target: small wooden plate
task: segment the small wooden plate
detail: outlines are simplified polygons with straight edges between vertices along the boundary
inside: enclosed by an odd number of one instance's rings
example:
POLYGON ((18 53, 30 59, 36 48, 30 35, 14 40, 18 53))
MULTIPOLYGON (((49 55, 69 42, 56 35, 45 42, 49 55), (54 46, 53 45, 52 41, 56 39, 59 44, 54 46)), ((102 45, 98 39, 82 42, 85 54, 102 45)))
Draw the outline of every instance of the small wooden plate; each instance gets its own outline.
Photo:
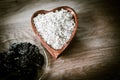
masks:
POLYGON ((42 44, 48 51, 55 59, 61 54, 70 43, 74 36, 76 32, 78 24, 78 20, 76 12, 71 8, 67 6, 60 6, 62 7, 58 7, 54 9, 49 11, 45 10, 41 10, 37 11, 32 15, 31 20, 32 27, 35 33, 38 37, 40 40, 40 41, 42 44), (47 44, 38 32, 34 24, 33 18, 37 16, 39 14, 46 14, 50 12, 55 12, 57 10, 62 10, 60 9, 68 10, 66 11, 71 12, 72 15, 73 13, 73 18, 75 22, 75 26, 70 38, 66 44, 64 44, 64 45, 61 49, 57 50, 53 49, 52 47, 47 44))

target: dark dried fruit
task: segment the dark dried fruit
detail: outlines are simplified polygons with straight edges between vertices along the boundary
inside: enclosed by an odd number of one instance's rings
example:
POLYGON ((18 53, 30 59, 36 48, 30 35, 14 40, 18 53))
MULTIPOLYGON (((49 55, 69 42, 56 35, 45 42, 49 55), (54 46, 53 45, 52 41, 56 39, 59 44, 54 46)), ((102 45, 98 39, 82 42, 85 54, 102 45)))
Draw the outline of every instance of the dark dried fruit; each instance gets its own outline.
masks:
POLYGON ((11 45, 8 52, 4 53, 0 53, 0 77, 2 77, 7 76, 5 80, 34 80, 34 79, 37 74, 37 69, 42 67, 44 63, 44 58, 40 53, 38 47, 29 43, 21 43, 19 44, 15 43, 11 45))

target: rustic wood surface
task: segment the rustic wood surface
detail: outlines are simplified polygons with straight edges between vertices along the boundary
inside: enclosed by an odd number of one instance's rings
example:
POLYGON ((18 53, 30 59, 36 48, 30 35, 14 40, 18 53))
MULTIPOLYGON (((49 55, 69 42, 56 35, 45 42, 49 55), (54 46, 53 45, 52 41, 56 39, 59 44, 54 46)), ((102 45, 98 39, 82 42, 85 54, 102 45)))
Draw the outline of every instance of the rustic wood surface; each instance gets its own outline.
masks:
POLYGON ((0 0, 0 50, 3 51, 7 50, 9 45, 15 42, 30 42, 37 45, 38 46, 42 49, 42 47, 39 41, 33 31, 31 27, 31 25, 30 20, 33 13, 38 10, 45 9, 49 10, 59 6, 69 6, 73 8, 77 12, 79 19, 79 24, 77 32, 74 38, 68 48, 60 55, 58 59, 53 59, 47 51, 46 51, 48 58, 48 64, 46 69, 45 67, 45 71, 42 80, 120 80, 120 49, 120 10, 119 0, 65 0, 67 1, 61 0, 0 0))

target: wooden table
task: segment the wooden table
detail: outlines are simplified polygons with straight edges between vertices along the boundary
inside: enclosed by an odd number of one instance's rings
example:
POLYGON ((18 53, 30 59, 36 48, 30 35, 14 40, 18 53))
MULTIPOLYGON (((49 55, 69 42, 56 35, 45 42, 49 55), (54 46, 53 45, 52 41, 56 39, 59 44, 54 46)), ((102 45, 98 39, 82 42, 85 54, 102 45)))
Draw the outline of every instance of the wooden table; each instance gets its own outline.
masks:
POLYGON ((86 0, 78 0, 74 1, 70 0, 65 1, 61 0, 39 0, 41 1, 33 0, 18 0, 1 0, 0 3, 0 51, 4 51, 8 49, 9 45, 15 42, 29 42, 37 45, 40 49, 44 49, 43 48, 40 43, 33 31, 31 27, 30 19, 33 13, 38 10, 43 9, 48 9, 46 10, 52 9, 59 6, 69 6, 73 8, 77 12, 79 19, 79 25, 77 31, 77 32, 74 38, 67 49, 61 54, 57 60, 54 60, 48 52, 46 51, 48 59, 48 64, 46 69, 45 67, 45 75, 44 75, 42 80, 120 80, 120 68, 119 70, 120 64, 120 13, 120 9, 119 2, 116 0, 117 1, 93 0, 88 1, 86 0))

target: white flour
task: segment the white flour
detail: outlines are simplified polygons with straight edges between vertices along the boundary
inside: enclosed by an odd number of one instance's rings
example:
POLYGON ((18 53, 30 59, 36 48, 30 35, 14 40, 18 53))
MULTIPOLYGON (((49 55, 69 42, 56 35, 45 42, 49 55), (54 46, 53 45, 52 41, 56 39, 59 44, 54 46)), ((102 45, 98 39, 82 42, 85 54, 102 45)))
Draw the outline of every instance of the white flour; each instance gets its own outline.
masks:
POLYGON ((47 43, 48 44, 53 48, 56 49, 61 49, 68 40, 69 40, 74 28, 75 24, 75 23, 72 17, 73 17, 71 13, 66 10, 62 9, 58 11, 57 9, 55 12, 51 12, 46 14, 37 14, 39 15, 34 18, 34 23, 36 27, 37 30, 42 37, 47 43))

